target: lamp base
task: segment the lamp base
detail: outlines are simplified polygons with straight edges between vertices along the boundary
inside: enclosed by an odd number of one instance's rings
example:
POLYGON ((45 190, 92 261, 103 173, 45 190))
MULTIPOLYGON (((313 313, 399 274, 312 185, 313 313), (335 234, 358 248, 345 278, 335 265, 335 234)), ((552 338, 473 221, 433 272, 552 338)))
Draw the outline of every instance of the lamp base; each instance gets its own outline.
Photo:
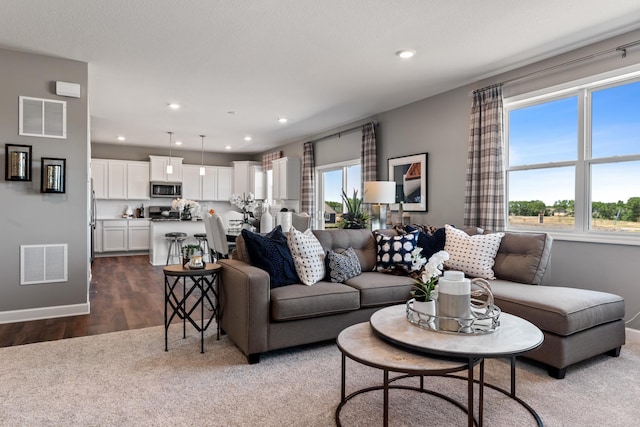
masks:
POLYGON ((372 211, 371 228, 372 230, 383 229, 387 229, 387 205, 376 204, 372 206, 372 211))

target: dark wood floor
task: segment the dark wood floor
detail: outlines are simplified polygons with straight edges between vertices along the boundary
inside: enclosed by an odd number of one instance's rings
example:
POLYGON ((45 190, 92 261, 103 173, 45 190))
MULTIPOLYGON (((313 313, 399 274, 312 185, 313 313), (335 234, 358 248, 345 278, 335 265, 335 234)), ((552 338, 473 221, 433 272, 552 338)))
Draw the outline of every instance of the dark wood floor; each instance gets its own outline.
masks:
POLYGON ((99 257, 93 262, 90 289, 91 314, 87 315, 7 324, 0 324, 0 347, 4 347, 67 338, 100 334, 109 332, 163 325, 164 307, 164 278, 162 266, 154 267, 149 265, 149 256, 99 257))

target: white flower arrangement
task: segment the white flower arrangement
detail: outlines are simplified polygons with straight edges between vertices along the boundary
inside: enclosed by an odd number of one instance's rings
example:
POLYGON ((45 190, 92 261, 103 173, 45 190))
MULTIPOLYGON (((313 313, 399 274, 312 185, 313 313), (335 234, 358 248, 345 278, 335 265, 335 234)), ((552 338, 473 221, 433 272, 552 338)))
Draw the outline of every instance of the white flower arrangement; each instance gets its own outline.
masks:
POLYGON ((201 208, 200 207, 199 203, 195 201, 185 199, 177 198, 172 201, 172 208, 177 211, 183 214, 195 214, 197 209, 201 208))
POLYGON ((242 197, 234 193, 229 200, 230 204, 237 207, 242 210, 244 214, 251 213, 256 209, 257 205, 254 194, 250 192, 247 196, 244 192, 242 197))
POLYGON ((416 301, 430 301, 438 280, 442 273, 443 265, 449 258, 449 254, 445 251, 440 251, 431 256, 428 261, 421 256, 422 248, 417 248, 411 253, 412 265, 412 270, 418 272, 418 279, 413 279, 415 283, 411 293, 416 301))

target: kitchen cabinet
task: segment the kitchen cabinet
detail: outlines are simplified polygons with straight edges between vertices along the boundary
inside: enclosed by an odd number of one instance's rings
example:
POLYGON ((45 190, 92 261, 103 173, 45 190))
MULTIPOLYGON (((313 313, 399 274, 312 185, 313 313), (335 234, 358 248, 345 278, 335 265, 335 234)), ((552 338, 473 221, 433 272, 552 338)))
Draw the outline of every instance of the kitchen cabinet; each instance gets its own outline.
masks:
POLYGON ((126 161, 120 161, 110 160, 108 163, 108 199, 127 199, 127 165, 126 161))
POLYGON ((150 173, 149 177, 151 182, 183 182, 183 177, 182 164, 183 158, 176 157, 154 156, 150 155, 150 173), (166 169, 169 163, 173 166, 173 174, 167 174, 166 169))
POLYGON ((96 199, 102 199, 125 200, 129 199, 138 200, 150 199, 149 188, 149 162, 144 162, 117 160, 95 159, 91 159, 91 172, 96 199))
POLYGON ((232 168, 228 167, 205 166, 205 176, 199 175, 200 165, 185 165, 182 166, 183 173, 182 192, 183 198, 188 199, 202 201, 216 201, 221 200, 225 201, 229 199, 231 195, 231 186, 232 168))
POLYGON ((273 160, 272 164, 273 170, 273 196, 274 200, 300 200, 301 164, 300 158, 283 157, 278 159, 273 160))
POLYGON ((150 221, 147 219, 121 219, 117 220, 100 220, 96 222, 96 238, 94 242, 94 250, 96 253, 105 252, 123 252, 130 251, 149 250, 149 239, 150 221))
POLYGON ((94 236, 94 251, 95 253, 99 253, 103 252, 102 237, 103 239, 103 221, 97 220, 95 223, 95 229, 93 230, 94 236))
POLYGON ((149 162, 135 161, 127 161, 127 198, 130 199, 141 200, 150 199, 149 162))
POLYGON ((118 251, 127 251, 127 237, 128 221, 124 218, 123 220, 103 221, 102 246, 103 252, 118 251))
POLYGON ((95 195, 96 199, 108 199, 108 160, 98 159, 91 159, 91 176, 93 180, 93 188, 95 195))
POLYGON ((265 189, 265 181, 264 174, 261 163, 250 161, 233 161, 233 193, 241 196, 244 194, 253 193, 256 200, 260 200, 264 199, 266 194, 265 189))
POLYGON ((149 241, 150 221, 148 220, 134 219, 136 220, 128 220, 127 251, 141 250, 149 250, 149 241))

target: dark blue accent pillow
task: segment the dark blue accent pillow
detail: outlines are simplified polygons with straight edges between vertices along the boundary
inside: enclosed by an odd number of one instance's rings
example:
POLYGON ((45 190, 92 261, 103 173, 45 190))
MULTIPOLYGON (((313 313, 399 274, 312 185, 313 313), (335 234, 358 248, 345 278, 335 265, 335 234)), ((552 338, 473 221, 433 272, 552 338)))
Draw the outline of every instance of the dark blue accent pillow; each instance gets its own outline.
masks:
POLYGON ((287 243, 287 239, 279 225, 270 232, 264 236, 244 229, 240 232, 243 236, 251 264, 266 271, 270 276, 270 287, 274 288, 291 284, 300 283, 292 256, 287 243))
MULTIPOLYGON (((444 249, 445 245, 445 227, 438 229, 432 234, 427 234, 420 230, 418 234, 417 242, 417 246, 423 249, 421 255, 428 260, 434 254, 444 249)), ((410 225, 406 225, 404 230, 408 233, 413 232, 419 229, 410 225)))

